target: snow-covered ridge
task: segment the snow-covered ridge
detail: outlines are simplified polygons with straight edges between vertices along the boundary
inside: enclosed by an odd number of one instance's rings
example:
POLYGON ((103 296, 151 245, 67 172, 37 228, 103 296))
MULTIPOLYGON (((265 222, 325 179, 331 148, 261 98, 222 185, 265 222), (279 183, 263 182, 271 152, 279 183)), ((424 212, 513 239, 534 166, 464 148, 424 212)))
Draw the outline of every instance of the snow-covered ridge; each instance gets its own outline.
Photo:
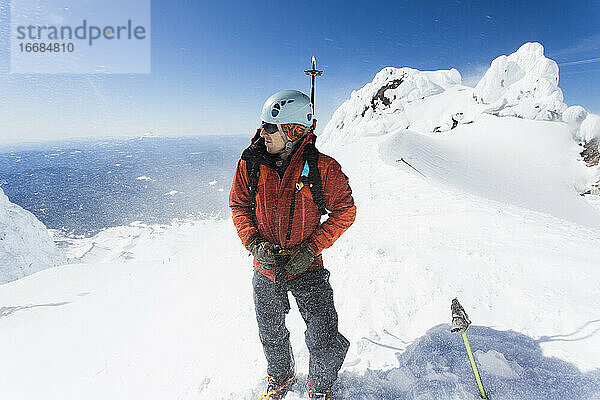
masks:
POLYGON ((402 68, 386 67, 379 72, 372 81, 360 89, 352 92, 349 98, 336 111, 323 131, 321 144, 332 140, 344 143, 361 137, 385 134, 398 129, 409 129, 422 133, 430 133, 448 131, 459 125, 477 121, 482 113, 504 117, 511 116, 524 119, 568 122, 574 138, 585 142, 600 137, 600 117, 588 114, 581 106, 569 110, 563 100, 563 94, 559 86, 559 70, 556 62, 545 57, 543 46, 538 43, 526 43, 513 53, 497 57, 477 85, 473 88, 462 85, 460 73, 456 69, 433 71, 421 71, 406 67, 402 68))
POLYGON ((12 281, 44 269, 66 263, 66 258, 62 251, 56 247, 45 226, 30 212, 11 202, 0 187, 0 284, 12 281))

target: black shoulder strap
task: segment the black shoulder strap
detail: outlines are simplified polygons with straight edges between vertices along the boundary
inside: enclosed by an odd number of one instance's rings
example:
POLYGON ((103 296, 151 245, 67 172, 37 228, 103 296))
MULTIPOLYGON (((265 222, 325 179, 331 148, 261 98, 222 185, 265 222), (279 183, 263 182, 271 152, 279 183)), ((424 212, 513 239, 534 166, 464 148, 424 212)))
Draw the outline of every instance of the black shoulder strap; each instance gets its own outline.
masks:
POLYGON ((303 155, 303 159, 308 163, 309 169, 309 174, 308 178, 309 182, 309 186, 313 200, 316 204, 321 215, 325 215, 328 213, 326 209, 323 192, 321 176, 318 166, 318 157, 319 153, 314 144, 314 140, 306 144, 303 155))
POLYGON ((248 176, 247 175, 248 183, 248 188, 251 198, 254 206, 255 200, 256 195, 260 172, 260 164, 254 160, 250 159, 251 160, 246 160, 246 169, 248 176))
POLYGON ((256 158, 254 154, 256 150, 255 148, 258 144, 258 140, 260 139, 260 127, 256 132, 254 136, 251 141, 251 146, 244 150, 242 154, 241 158, 246 161, 246 169, 248 185, 248 189, 250 196, 252 200, 252 206, 255 207, 255 198, 259 179, 260 167, 260 162, 256 158))

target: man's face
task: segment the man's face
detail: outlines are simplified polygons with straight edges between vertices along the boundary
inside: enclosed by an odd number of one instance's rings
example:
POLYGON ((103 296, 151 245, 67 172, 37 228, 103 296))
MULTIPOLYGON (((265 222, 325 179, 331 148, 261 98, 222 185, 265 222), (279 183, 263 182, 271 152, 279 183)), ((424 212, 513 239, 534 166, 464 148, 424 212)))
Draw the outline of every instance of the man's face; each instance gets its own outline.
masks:
POLYGON ((264 138, 267 152, 272 154, 276 154, 282 151, 285 147, 285 143, 283 139, 281 131, 274 132, 273 134, 269 134, 262 128, 259 135, 264 138))

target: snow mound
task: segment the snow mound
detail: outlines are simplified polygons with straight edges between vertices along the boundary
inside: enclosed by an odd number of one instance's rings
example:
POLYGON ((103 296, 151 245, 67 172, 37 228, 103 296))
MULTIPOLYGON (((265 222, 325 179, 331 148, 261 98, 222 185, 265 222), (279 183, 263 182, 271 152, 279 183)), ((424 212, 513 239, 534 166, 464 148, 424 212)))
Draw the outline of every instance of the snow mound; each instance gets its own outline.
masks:
POLYGON ((517 362, 509 363, 503 354, 495 350, 490 350, 486 352, 478 351, 475 354, 478 363, 481 367, 481 371, 486 371, 493 375, 503 378, 510 379, 518 379, 520 374, 518 374, 523 372, 523 369, 517 362))
MULTIPOLYGON (((362 375, 343 372, 340 377, 340 393, 343 398, 360 399, 479 399, 476 383, 460 336, 449 333, 449 325, 443 324, 429 329, 424 336, 417 339, 401 353, 396 353, 398 365, 388 370, 368 370, 362 375)), ((599 372, 581 373, 572 364, 544 355, 540 346, 541 341, 513 331, 501 331, 479 326, 473 326, 467 331, 477 362, 486 393, 491 398, 516 399, 572 399, 589 396, 595 398, 600 378, 599 372), (555 384, 557 377, 561 384, 555 384)))
POLYGON ((579 131, 579 138, 586 142, 596 139, 600 138, 600 116, 593 114, 589 114, 581 124, 579 131))
POLYGON ((55 245, 46 228, 33 214, 10 201, 0 187, 0 284, 10 282, 34 273, 66 262, 66 257, 55 245))
POLYGON ((600 137, 600 116, 588 113, 583 106, 570 106, 563 112, 562 117, 563 122, 567 123, 567 125, 574 139, 584 143, 599 139, 600 137))
POLYGON ((563 93, 558 86, 559 78, 559 70, 556 62, 545 57, 543 45, 537 43, 525 43, 514 53, 508 56, 503 55, 493 60, 490 67, 481 80, 474 89, 474 99, 480 103, 491 105, 485 112, 501 116, 514 116, 522 118, 538 120, 559 120, 566 106, 563 102, 563 93))
POLYGON ((565 123, 566 122, 569 129, 574 138, 579 138, 579 129, 582 123, 588 115, 587 111, 581 106, 570 106, 563 112, 562 119, 565 123))

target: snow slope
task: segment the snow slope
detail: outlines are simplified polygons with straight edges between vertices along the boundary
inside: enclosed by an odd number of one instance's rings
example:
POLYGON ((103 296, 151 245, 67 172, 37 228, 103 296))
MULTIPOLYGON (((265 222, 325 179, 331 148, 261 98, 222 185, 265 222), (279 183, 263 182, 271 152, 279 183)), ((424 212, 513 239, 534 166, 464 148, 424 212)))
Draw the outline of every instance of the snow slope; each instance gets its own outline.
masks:
POLYGON ((66 257, 55 245, 45 226, 30 212, 11 202, 0 187, 0 284, 15 280, 44 269, 66 263, 66 257))
MULTIPOLYGON (((461 86, 456 72, 428 73, 387 69, 382 76, 411 73, 410 88, 396 87, 395 99, 387 104, 380 96, 373 110, 370 102, 382 86, 373 85, 353 93, 348 103, 340 108, 316 144, 339 161, 350 180, 358 210, 356 223, 323 255, 331 274, 341 331, 352 342, 336 388, 341 399, 478 399, 478 394, 461 339, 449 331, 451 299, 458 297, 474 323, 468 332, 487 392, 492 399, 600 399, 600 219, 598 208, 576 192, 596 174, 577 158, 578 148, 566 123, 493 116, 482 112, 488 106, 474 102, 471 89, 461 86), (435 134, 433 128, 452 121, 462 111, 463 117, 452 131, 448 125, 435 134)), ((69 256, 80 263, 46 270, 0 287, 0 385, 3 397, 14 399, 258 399, 266 367, 258 337, 251 296, 252 263, 229 220, 179 221, 169 226, 138 225, 108 229, 95 237, 70 243, 69 256)), ((304 344, 304 324, 293 302, 288 321, 299 380, 286 399, 302 399, 309 355, 304 344)))
MULTIPOLYGON (((495 398, 561 399, 598 397, 600 356, 599 273, 596 267, 600 251, 600 230, 438 185, 401 166, 388 164, 379 156, 390 136, 370 137, 338 149, 337 156, 351 180, 360 214, 352 228, 325 254, 340 316, 340 328, 352 345, 340 377, 338 392, 350 399, 478 398, 460 338, 448 332, 450 300, 457 295, 474 321, 470 336, 486 387, 495 398)), ((98 246, 85 254, 89 262, 50 269, 0 287, 0 349, 6 361, 0 365, 0 386, 9 399, 93 399, 168 398, 189 399, 256 399, 265 369, 252 308, 250 261, 229 221, 184 222, 168 227, 148 227, 114 228, 104 234, 115 239, 111 255, 98 246)), ((288 318, 299 373, 304 379, 309 356, 303 342, 303 323, 294 306, 288 318)), ((298 384, 288 398, 302 399, 302 387, 298 384)))

